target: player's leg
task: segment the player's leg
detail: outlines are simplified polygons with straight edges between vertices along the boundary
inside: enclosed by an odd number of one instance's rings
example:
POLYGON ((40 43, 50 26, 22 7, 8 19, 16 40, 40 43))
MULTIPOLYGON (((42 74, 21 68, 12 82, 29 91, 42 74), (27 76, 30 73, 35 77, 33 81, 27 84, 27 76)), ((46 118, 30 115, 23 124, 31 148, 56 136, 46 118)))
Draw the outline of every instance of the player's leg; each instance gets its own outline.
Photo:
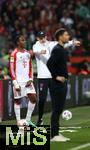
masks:
POLYGON ((26 124, 28 125, 32 125, 33 127, 37 127, 36 126, 31 120, 32 114, 34 110, 36 104, 37 98, 36 97, 36 93, 28 93, 27 95, 29 100, 28 103, 28 108, 26 118, 26 124))
POLYGON ((21 99, 23 96, 22 88, 20 84, 20 90, 18 90, 14 87, 16 86, 13 86, 14 100, 14 109, 17 122, 17 125, 20 126, 21 125, 20 120, 21 122, 20 113, 20 109, 21 99))
POLYGON ((44 111, 44 107, 47 95, 48 87, 48 79, 39 79, 38 82, 39 95, 38 108, 38 118, 37 125, 39 125, 43 124, 43 120, 42 119, 44 111))
POLYGON ((36 101, 37 97, 36 99, 36 94, 30 93, 27 94, 27 95, 29 99, 28 106, 27 115, 26 116, 26 120, 29 121, 31 120, 31 117, 35 107, 36 103, 37 99, 36 101))
POLYGON ((37 99, 36 96, 36 92, 33 84, 33 82, 30 86, 25 88, 27 96, 29 100, 28 102, 28 106, 26 118, 26 121, 30 121, 31 119, 31 117, 35 107, 37 99))
POLYGON ((17 122, 18 127, 20 124, 20 109, 21 99, 15 99, 14 102, 14 109, 17 122))

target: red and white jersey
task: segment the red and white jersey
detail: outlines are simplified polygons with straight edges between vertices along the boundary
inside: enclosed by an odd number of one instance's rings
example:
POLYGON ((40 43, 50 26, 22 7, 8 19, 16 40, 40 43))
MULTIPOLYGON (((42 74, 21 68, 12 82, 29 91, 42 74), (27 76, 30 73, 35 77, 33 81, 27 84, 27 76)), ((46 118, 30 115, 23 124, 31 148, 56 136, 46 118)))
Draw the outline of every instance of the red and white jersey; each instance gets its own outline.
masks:
POLYGON ((10 69, 11 79, 13 80, 17 80, 19 82, 26 82, 31 78, 33 77, 32 68, 32 62, 30 53, 26 50, 21 51, 17 48, 11 53, 10 60, 10 69))

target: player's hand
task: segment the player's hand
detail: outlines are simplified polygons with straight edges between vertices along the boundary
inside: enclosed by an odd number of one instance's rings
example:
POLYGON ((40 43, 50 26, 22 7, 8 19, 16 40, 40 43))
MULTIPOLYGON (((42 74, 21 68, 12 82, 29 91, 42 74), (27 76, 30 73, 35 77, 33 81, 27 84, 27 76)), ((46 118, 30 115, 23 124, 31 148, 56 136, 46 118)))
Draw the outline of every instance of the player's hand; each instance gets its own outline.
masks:
POLYGON ((26 87, 28 87, 32 85, 30 84, 34 81, 30 80, 29 80, 26 85, 26 87))
POLYGON ((19 92, 21 91, 21 87, 19 86, 20 87, 15 87, 15 89, 18 93, 19 92))
POLYGON ((31 49, 29 52, 32 58, 34 55, 34 53, 31 49))
POLYGON ((46 50, 41 50, 40 54, 46 54, 46 50))
POLYGON ((63 84, 66 80, 66 78, 62 76, 58 76, 57 75, 56 80, 62 82, 63 84))
POLYGON ((75 46, 80 46, 81 44, 81 42, 77 40, 75 40, 74 43, 75 46))
POLYGON ((16 91, 20 92, 21 90, 21 88, 18 83, 17 80, 13 80, 13 84, 16 91))

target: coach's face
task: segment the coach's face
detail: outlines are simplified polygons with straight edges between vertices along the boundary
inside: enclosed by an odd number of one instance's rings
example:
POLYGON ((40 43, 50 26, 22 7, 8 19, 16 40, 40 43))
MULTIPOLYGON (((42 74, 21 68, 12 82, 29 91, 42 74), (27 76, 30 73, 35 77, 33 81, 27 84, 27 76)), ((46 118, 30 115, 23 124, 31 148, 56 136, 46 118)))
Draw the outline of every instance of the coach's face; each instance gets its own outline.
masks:
POLYGON ((45 43, 47 38, 46 36, 44 37, 37 38, 37 40, 41 43, 45 43))
POLYGON ((61 41, 64 43, 68 42, 70 38, 70 34, 66 31, 63 33, 64 34, 60 36, 59 39, 61 41))

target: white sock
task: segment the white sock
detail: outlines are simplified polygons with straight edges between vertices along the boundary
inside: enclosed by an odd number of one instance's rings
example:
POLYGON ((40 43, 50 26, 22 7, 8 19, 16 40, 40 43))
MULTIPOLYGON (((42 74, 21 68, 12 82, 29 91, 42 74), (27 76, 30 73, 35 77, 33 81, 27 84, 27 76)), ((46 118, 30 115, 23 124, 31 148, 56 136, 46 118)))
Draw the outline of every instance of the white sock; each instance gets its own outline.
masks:
POLYGON ((16 120, 19 121, 20 119, 20 105, 17 105, 15 102, 14 105, 14 109, 16 117, 16 120))
POLYGON ((35 104, 34 104, 29 101, 28 104, 28 108, 26 118, 27 121, 30 121, 31 120, 31 116, 35 107, 35 104))

